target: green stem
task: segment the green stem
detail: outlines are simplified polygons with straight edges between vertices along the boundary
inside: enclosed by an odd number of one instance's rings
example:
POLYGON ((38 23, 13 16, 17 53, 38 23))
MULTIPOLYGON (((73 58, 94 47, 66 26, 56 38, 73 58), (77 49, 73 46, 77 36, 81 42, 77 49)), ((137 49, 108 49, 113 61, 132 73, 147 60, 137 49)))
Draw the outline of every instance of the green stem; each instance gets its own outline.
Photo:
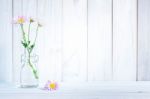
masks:
POLYGON ((27 49, 28 53, 28 61, 29 65, 31 68, 35 78, 38 79, 39 78, 38 75, 36 68, 35 70, 31 62, 30 56, 31 58, 31 54, 29 50, 30 49, 27 49))
MULTIPOLYGON (((38 72, 37 71, 33 66, 31 62, 31 58, 30 60, 31 54, 30 47, 28 46, 24 49, 27 49, 28 55, 28 63, 31 68, 35 78, 38 79, 39 77, 38 76, 38 72)), ((28 43, 27 40, 24 29, 23 28, 23 24, 20 24, 23 35, 23 39, 26 44, 29 44, 29 42, 28 43)), ((30 26, 29 24, 28 37, 28 41, 29 41, 29 34, 30 30, 30 26)), ((37 35, 36 33, 36 37, 37 39, 37 35)), ((38 27, 37 30, 38 32, 38 27)), ((35 40, 36 42, 36 39, 35 40)))
POLYGON ((37 26, 35 39, 33 44, 35 44, 38 34, 38 32, 39 26, 37 26))
POLYGON ((23 35, 23 39, 25 43, 26 42, 27 44, 25 33, 23 28, 23 24, 20 24, 23 35))

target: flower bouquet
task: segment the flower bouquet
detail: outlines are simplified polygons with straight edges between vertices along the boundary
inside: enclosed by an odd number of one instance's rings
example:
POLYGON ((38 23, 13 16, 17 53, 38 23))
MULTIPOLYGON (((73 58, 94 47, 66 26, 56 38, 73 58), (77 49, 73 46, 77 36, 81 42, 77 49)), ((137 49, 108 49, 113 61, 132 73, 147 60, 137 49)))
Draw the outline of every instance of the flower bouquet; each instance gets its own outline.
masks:
POLYGON ((28 19, 22 16, 19 16, 15 21, 14 19, 14 24, 18 24, 20 27, 22 34, 22 38, 21 43, 24 49, 24 53, 21 58, 22 66, 21 65, 20 76, 20 86, 23 87, 37 87, 38 85, 38 81, 39 77, 38 74, 38 70, 36 64, 38 60, 38 56, 35 54, 33 54, 33 50, 35 47, 38 34, 38 31, 39 29, 42 25, 38 22, 36 21, 32 18, 28 18, 28 19), (33 27, 33 22, 36 27, 35 35, 34 39, 31 39, 30 36, 30 32, 33 27), (28 28, 25 31, 25 24, 26 24, 28 28))

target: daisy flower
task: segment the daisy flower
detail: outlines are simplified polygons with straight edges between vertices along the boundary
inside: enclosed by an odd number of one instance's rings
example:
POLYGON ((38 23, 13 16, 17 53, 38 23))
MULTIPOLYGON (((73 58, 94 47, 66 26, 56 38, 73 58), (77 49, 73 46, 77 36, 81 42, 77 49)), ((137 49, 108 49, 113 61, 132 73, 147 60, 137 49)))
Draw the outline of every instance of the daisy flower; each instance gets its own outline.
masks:
POLYGON ((48 80, 46 84, 45 85, 44 89, 47 90, 57 90, 58 89, 58 85, 57 82, 51 81, 48 80))
POLYGON ((18 16, 18 18, 14 20, 14 23, 17 24, 22 24, 26 22, 26 18, 23 16, 18 16))

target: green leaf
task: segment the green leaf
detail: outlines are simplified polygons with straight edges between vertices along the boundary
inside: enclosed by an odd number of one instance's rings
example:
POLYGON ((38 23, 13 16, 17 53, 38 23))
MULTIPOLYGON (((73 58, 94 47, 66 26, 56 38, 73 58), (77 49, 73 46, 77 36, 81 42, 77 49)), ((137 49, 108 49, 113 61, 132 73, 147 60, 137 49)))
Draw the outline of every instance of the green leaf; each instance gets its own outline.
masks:
POLYGON ((33 44, 29 47, 32 49, 34 48, 35 44, 33 44))
POLYGON ((32 52, 33 48, 34 48, 35 44, 32 44, 30 47, 30 52, 32 52))
POLYGON ((28 44, 22 41, 21 42, 25 49, 26 47, 27 49, 28 44))

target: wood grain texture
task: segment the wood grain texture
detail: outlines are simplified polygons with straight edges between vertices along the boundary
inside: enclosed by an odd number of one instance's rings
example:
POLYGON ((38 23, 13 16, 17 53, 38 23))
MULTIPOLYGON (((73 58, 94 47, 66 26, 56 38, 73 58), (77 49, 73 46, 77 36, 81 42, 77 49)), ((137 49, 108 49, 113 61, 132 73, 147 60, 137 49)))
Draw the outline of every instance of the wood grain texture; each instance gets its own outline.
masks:
POLYGON ((119 83, 121 82, 116 83, 112 82, 94 83, 92 82, 91 84, 87 83, 80 83, 79 85, 75 84, 75 86, 68 86, 68 84, 66 84, 66 86, 62 84, 60 88, 59 86, 59 90, 51 92, 47 91, 40 90, 39 88, 29 89, 29 88, 27 89, 17 88, 7 85, 4 84, 0 85, 0 98, 3 99, 33 99, 31 98, 40 99, 79 99, 149 99, 150 97, 150 87, 149 89, 150 83, 148 82, 139 82, 119 83))
MULTIPOLYGON (((13 74, 14 78, 13 76, 13 81, 15 84, 19 84, 19 77, 20 71, 19 73, 21 66, 21 55, 22 55, 21 51, 23 51, 21 44, 21 36, 22 38, 20 29, 18 25, 14 24, 13 27, 13 70, 14 76, 13 74)), ((15 19, 17 17, 22 15, 22 4, 21 0, 17 1, 19 0, 13 0, 13 19, 15 19)))
POLYGON ((54 12, 53 10, 54 14, 53 16, 54 24, 53 23, 54 27, 55 31, 54 29, 55 37, 55 80, 60 81, 62 81, 63 77, 62 79, 62 31, 63 33, 62 28, 62 20, 63 22, 62 18, 63 10, 62 8, 63 4, 62 5, 63 0, 53 0, 55 1, 53 5, 54 5, 54 12))
POLYGON ((62 42, 63 40, 62 48, 63 48, 62 52, 63 64, 62 62, 63 77, 63 81, 85 81, 87 78, 87 57, 87 0, 63 0, 63 33, 62 42))
POLYGON ((43 26, 41 30, 40 31, 38 41, 38 50, 40 58, 39 62, 40 76, 40 83, 43 84, 48 80, 54 80, 61 81, 62 77, 61 72, 61 61, 62 47, 61 43, 62 27, 62 0, 38 0, 38 20, 40 20, 41 21, 43 26))
POLYGON ((91 81, 108 80, 112 80, 112 0, 88 0, 88 79, 91 81))
MULTIPOLYGON (((39 57, 39 65, 38 63, 39 71, 39 78, 40 76, 39 82, 41 87, 45 82, 47 78, 46 77, 48 76, 44 75, 44 70, 46 65, 45 64, 45 57, 44 59, 45 55, 44 57, 45 49, 44 51, 45 45, 44 47, 45 43, 44 40, 45 42, 45 30, 44 32, 45 26, 44 26, 39 30, 38 40, 37 38, 37 40, 38 46, 37 46, 39 57)), ((46 12, 44 11, 45 9, 46 0, 38 0, 37 3, 37 18, 40 22, 43 26, 44 25, 44 23, 42 20, 43 20, 46 12)), ((47 74, 46 72, 45 74, 47 74)))
POLYGON ((0 16, 0 81, 4 81, 9 82, 13 79, 11 79, 12 77, 12 22, 11 24, 12 20, 12 1, 10 0, 1 0, 0 3, 0 13, 1 11, 0 16))
POLYGON ((150 93, 141 93, 143 94, 137 93, 118 93, 120 92, 116 93, 110 93, 104 92, 106 93, 103 93, 99 95, 93 96, 95 95, 82 94, 78 95, 74 94, 63 93, 59 94, 55 93, 57 94, 53 93, 54 94, 56 95, 48 94, 32 94, 34 93, 27 94, 29 93, 14 94, 10 93, 6 94, 0 94, 0 98, 5 99, 21 99, 19 98, 24 99, 28 99, 26 98, 30 99, 34 98, 39 99, 61 99, 59 98, 64 99, 149 99, 150 97, 148 94, 150 93))
POLYGON ((24 12, 22 12, 25 17, 30 17, 33 18, 31 17, 36 18, 37 16, 37 0, 22 0, 22 11, 24 12))
MULTIPOLYGON (((150 97, 150 96, 146 94, 147 95, 143 94, 146 96, 143 96, 138 93, 133 95, 129 94, 128 96, 128 94, 122 95, 108 95, 106 92, 105 95, 94 96, 86 95, 78 95, 80 96, 74 95, 69 95, 71 94, 63 95, 65 94, 57 96, 55 95, 52 96, 47 94, 46 95, 40 94, 27 94, 23 93, 25 94, 0 94, 0 98, 5 99, 11 99, 9 98, 14 99, 21 99, 19 98, 24 99, 28 99, 26 98, 30 99, 34 98, 39 99, 44 99, 42 98, 47 99, 61 99, 59 98, 64 99, 149 99, 150 97)), ((121 93, 116 93, 119 94, 121 93)))
POLYGON ((149 35, 150 30, 149 25, 150 27, 150 1, 148 0, 138 0, 138 80, 143 80, 145 81, 150 80, 150 66, 149 68, 150 64, 150 33, 149 35))
POLYGON ((137 27, 137 8, 137 0, 113 0, 113 37, 113 71, 114 75, 113 79, 116 80, 136 80, 136 49, 137 41, 136 43, 137 27))
POLYGON ((38 0, 38 19, 40 19, 41 20, 43 25, 42 30, 42 34, 39 34, 39 41, 41 41, 39 45, 41 50, 40 52, 41 60, 39 62, 40 67, 39 65, 40 73, 40 82, 43 83, 50 79, 50 80, 54 80, 54 79, 55 71, 54 73, 55 67, 54 68, 55 64, 55 50, 54 46, 55 42, 55 35, 53 30, 52 32, 52 26, 53 28, 52 24, 54 24, 52 20, 52 16, 54 13, 52 8, 55 6, 52 5, 54 0, 38 0))

